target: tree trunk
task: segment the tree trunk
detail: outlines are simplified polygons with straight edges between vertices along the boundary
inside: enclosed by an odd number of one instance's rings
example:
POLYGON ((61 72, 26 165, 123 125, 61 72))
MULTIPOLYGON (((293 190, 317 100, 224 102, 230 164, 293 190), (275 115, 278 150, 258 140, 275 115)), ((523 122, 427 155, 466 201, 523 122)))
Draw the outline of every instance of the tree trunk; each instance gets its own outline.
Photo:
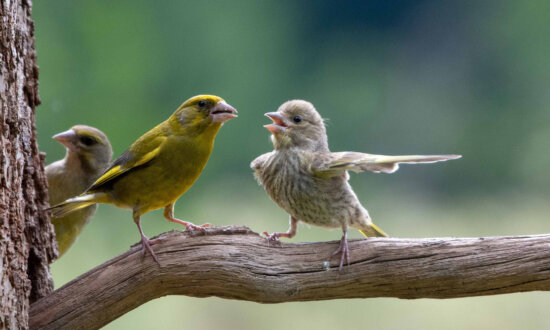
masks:
POLYGON ((34 24, 31 18, 32 1, 28 0, 0 0, 0 192, 0 328, 16 329, 28 327, 28 315, 30 303, 44 296, 53 290, 53 283, 49 271, 49 263, 56 255, 53 229, 44 210, 47 206, 47 185, 44 173, 44 157, 39 152, 36 139, 35 124, 35 108, 40 102, 38 94, 38 68, 36 64, 36 57, 34 35, 34 24))

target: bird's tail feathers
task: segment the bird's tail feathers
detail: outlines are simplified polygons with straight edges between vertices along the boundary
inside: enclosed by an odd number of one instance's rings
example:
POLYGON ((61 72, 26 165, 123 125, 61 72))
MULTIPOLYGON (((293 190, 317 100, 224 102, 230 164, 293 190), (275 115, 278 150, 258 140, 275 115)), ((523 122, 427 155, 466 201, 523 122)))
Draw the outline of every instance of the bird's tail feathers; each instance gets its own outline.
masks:
POLYGON ((389 237, 386 233, 373 223, 371 223, 367 226, 362 227, 364 228, 359 229, 359 232, 366 237, 389 237))
POLYGON ((102 201, 102 200, 105 195, 104 193, 95 193, 91 194, 87 194, 71 198, 61 203, 47 209, 50 213, 53 218, 59 218, 78 210, 97 203, 102 201))

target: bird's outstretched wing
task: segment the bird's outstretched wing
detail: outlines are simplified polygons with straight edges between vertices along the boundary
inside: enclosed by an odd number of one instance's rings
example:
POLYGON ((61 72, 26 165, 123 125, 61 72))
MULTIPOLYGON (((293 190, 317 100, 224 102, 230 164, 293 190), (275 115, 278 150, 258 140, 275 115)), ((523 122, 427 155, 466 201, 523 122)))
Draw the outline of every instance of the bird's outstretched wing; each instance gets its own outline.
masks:
POLYGON ((362 172, 369 171, 379 173, 394 173, 399 167, 399 163, 430 163, 455 159, 461 158, 461 155, 413 155, 391 156, 370 154, 355 152, 336 152, 317 156, 313 163, 311 169, 314 174, 319 176, 326 177, 341 175, 346 171, 362 172))
POLYGON ((139 139, 127 150, 115 160, 108 170, 90 186, 85 194, 89 192, 96 191, 106 184, 110 183, 116 178, 129 171, 145 164, 153 160, 160 152, 162 144, 166 141, 166 137, 160 136, 145 135, 139 139), (141 140, 149 139, 151 141, 141 141, 141 140))

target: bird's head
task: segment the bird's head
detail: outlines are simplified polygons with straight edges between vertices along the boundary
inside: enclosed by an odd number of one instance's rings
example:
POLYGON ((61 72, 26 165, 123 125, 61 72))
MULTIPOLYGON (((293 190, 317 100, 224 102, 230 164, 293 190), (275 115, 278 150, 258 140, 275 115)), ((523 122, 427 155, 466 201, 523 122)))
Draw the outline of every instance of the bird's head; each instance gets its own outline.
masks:
POLYGON ((274 122, 263 126, 272 133, 272 139, 275 149, 296 148, 311 151, 316 151, 328 149, 328 144, 325 126, 322 118, 311 103, 303 100, 293 100, 283 103, 276 112, 271 112, 264 114, 274 122))
POLYGON ((174 113, 171 117, 171 123, 173 128, 183 134, 189 135, 200 134, 206 131, 217 131, 227 121, 237 117, 237 110, 227 103, 220 97, 212 95, 197 95, 184 102, 174 113))
POLYGON ((82 167, 87 170, 91 170, 101 172, 107 168, 111 160, 113 154, 111 145, 106 135, 101 131, 93 127, 84 125, 75 125, 68 130, 55 135, 52 137, 66 147, 68 158, 74 157, 80 161, 82 167))

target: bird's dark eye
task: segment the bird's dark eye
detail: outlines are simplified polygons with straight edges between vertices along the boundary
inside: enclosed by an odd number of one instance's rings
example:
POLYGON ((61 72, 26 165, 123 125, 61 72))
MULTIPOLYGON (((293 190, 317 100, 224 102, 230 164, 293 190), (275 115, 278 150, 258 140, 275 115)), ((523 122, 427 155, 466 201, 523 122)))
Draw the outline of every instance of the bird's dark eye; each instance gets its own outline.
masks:
POLYGON ((81 143, 87 146, 90 146, 96 143, 97 141, 94 139, 90 137, 86 136, 83 136, 79 139, 81 143))
POLYGON ((302 117, 300 116, 295 116, 293 119, 294 122, 296 123, 300 123, 302 121, 302 117))
POLYGON ((202 100, 201 99, 198 103, 199 108, 200 107, 204 107, 206 105, 206 101, 202 100))

